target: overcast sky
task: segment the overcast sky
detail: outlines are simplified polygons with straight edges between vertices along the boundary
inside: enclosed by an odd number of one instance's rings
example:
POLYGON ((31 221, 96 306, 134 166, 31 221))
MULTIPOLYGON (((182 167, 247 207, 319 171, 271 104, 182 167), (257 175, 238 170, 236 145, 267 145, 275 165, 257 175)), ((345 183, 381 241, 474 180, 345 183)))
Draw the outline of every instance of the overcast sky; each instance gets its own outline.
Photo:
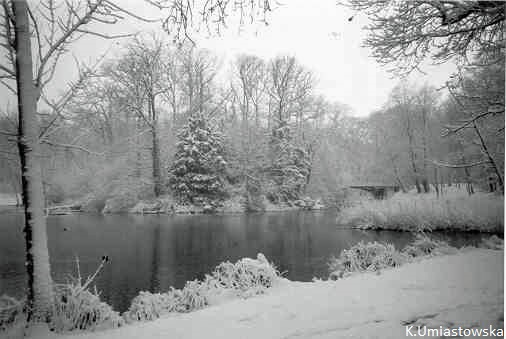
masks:
MULTIPOLYGON (((298 0, 285 0, 269 17, 269 26, 255 25, 247 27, 240 33, 237 27, 233 25, 219 37, 209 38, 203 35, 195 35, 198 46, 212 50, 224 59, 224 66, 238 54, 249 53, 268 58, 283 54, 293 55, 305 66, 314 72, 318 81, 316 91, 332 101, 337 101, 350 106, 355 116, 366 116, 384 104, 390 91, 399 80, 394 78, 371 57, 371 51, 360 46, 366 33, 362 28, 367 22, 367 18, 359 15, 348 21, 352 13, 347 9, 336 5, 336 0, 320 0, 316 1, 298 0)), ((87 38, 77 42, 71 51, 82 61, 91 62, 106 51, 113 44, 110 54, 114 55, 114 49, 121 41, 113 42, 96 38, 87 38)), ((426 82, 436 86, 442 85, 454 69, 453 65, 446 64, 442 66, 425 68, 426 74, 413 74, 410 79, 420 83, 426 82)), ((61 65, 52 84, 51 92, 55 93, 63 89, 68 81, 69 76, 75 78, 75 68, 71 57, 67 57, 61 65)), ((120 32, 142 30, 162 32, 159 23, 150 24, 129 20, 114 27, 108 26, 109 31, 120 32)), ((157 10, 142 0, 123 0, 118 2, 131 11, 150 17, 161 16, 157 10)), ((1 88, 0 93, 4 104, 7 98, 5 89, 1 88)), ((11 97, 10 102, 14 103, 11 97)))

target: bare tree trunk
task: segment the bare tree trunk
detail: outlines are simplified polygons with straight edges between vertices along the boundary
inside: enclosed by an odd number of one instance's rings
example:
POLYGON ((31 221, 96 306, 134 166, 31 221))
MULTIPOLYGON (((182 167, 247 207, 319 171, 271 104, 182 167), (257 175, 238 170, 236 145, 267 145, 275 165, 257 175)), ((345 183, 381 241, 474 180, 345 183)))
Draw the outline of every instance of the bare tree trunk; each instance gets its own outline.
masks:
POLYGON ((158 142, 157 127, 157 121, 155 107, 154 97, 150 97, 150 108, 152 120, 151 122, 152 126, 151 125, 152 143, 152 171, 154 186, 154 193, 156 197, 160 196, 162 192, 161 176, 160 161, 160 151, 158 142))
POLYGON ((489 151, 487 146, 477 125, 476 121, 472 124, 474 124, 474 128, 480 140, 482 151, 487 157, 495 172, 500 186, 501 191, 504 192, 504 185, 503 178, 501 172, 498 167, 494 158, 490 152, 489 151))
POLYGON ((430 186, 428 178, 427 162, 428 164, 427 155, 428 152, 427 147, 427 129, 428 131, 427 124, 427 112, 425 107, 422 108, 423 128, 423 174, 422 183, 425 194, 426 193, 430 192, 430 186))
POLYGON ((408 136, 409 150, 410 158, 414 176, 415 178, 415 184, 417 191, 417 193, 421 193, 422 191, 420 183, 420 175, 417 168, 416 163, 417 162, 415 149, 413 132, 411 127, 411 123, 409 115, 411 113, 407 112, 406 113, 406 132, 408 136))
POLYGON ((401 189, 403 193, 407 193, 407 191, 406 187, 402 181, 399 174, 397 166, 395 162, 395 158, 393 157, 391 157, 391 159, 394 171, 395 176, 397 181, 400 186, 401 189))
MULTIPOLYGON (((472 178, 468 167, 464 167, 464 171, 466 178, 466 189, 469 195, 473 194, 474 192, 474 190, 472 182, 472 178)), ((466 163, 466 160, 464 155, 462 153, 462 159, 463 163, 466 163)))
POLYGON ((160 196, 162 192, 160 162, 160 152, 158 142, 158 138, 157 134, 156 125, 154 125, 151 130, 152 134, 152 165, 154 185, 154 193, 156 197, 160 196))
POLYGON ((419 178, 419 174, 416 165, 416 156, 413 149, 412 150, 410 146, 410 153, 411 163, 415 180, 415 184, 417 191, 417 193, 421 193, 422 191, 419 178))
POLYGON ((140 146, 142 142, 143 141, 139 131, 140 131, 140 118, 136 116, 135 121, 136 145, 135 146, 135 174, 134 174, 136 178, 140 178, 141 176, 141 167, 142 159, 141 155, 140 146))
POLYGON ((435 165, 434 170, 434 189, 435 187, 437 197, 439 198, 440 194, 440 188, 438 178, 438 169, 435 165))
POLYGON ((42 179, 42 173, 40 161, 40 147, 38 138, 39 128, 36 114, 37 110, 37 89, 34 84, 33 77, 31 46, 31 37, 28 14, 27 0, 17 0, 12 2, 15 16, 15 25, 16 75, 18 106, 18 148, 20 157, 22 181, 22 196, 24 207, 24 229, 26 249, 26 264, 28 279, 28 292, 27 296, 28 316, 29 321, 46 321, 50 315, 53 301, 53 295, 47 239, 46 221, 43 208, 44 202, 42 179))

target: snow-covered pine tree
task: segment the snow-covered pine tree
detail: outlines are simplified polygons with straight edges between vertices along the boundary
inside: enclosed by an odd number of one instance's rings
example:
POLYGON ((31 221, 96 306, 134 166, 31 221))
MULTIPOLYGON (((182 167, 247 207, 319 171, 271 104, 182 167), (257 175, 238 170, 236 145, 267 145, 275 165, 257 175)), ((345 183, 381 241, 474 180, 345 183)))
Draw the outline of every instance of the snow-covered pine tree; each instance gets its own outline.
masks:
POLYGON ((193 203, 217 201, 224 197, 225 171, 226 166, 224 140, 222 134, 212 128, 205 118, 203 114, 194 114, 188 119, 188 123, 184 126, 178 134, 178 141, 176 144, 176 152, 174 156, 174 162, 170 172, 170 184, 177 198, 182 202, 188 202, 193 203))
POLYGON ((272 164, 269 172, 273 184, 270 189, 267 195, 273 202, 291 202, 299 199, 304 191, 310 171, 310 162, 309 157, 304 148, 296 146, 292 141, 290 128, 286 122, 282 121, 277 128, 273 129, 270 143, 272 164))

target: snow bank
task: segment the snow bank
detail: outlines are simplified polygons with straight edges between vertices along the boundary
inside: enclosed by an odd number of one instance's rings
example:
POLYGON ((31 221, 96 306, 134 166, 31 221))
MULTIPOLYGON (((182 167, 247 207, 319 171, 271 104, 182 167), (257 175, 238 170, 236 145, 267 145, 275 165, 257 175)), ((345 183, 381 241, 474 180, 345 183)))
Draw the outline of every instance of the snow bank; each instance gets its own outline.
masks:
POLYGON ((363 338, 406 338, 405 324, 423 324, 434 327, 445 326, 452 328, 460 326, 468 328, 472 326, 486 328, 491 326, 503 328, 503 252, 483 249, 466 249, 454 255, 441 256, 407 264, 399 268, 383 271, 379 276, 375 273, 367 273, 336 281, 319 281, 311 283, 285 282, 268 290, 265 295, 245 300, 239 299, 190 313, 173 315, 150 322, 138 323, 113 330, 83 333, 75 335, 39 334, 37 338, 73 339, 194 338, 218 339, 229 338, 340 338, 344 337, 363 338))
POLYGON ((217 266, 211 274, 206 276, 203 281, 188 281, 182 290, 172 288, 164 293, 152 293, 144 291, 134 298, 130 307, 123 316, 127 322, 153 320, 169 313, 182 313, 195 311, 207 306, 217 304, 223 301, 236 297, 246 298, 252 296, 265 293, 266 289, 272 287, 275 282, 280 280, 280 274, 273 265, 269 263, 263 254, 259 253, 257 259, 243 258, 235 263, 225 262, 217 266))

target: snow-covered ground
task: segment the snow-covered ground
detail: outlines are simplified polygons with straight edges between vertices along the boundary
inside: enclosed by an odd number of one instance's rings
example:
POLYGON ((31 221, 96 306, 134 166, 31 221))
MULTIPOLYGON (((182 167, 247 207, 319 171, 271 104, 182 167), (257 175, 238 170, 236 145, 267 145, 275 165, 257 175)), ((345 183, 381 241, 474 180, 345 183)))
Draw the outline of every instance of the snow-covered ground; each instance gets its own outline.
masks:
POLYGON ((48 334, 36 338, 80 339, 195 338, 217 339, 264 338, 406 338, 406 324, 448 328, 454 327, 471 328, 487 328, 491 325, 496 328, 503 328, 503 251, 479 249, 466 249, 455 255, 436 257, 382 272, 362 274, 341 280, 309 283, 283 281, 265 295, 244 300, 235 300, 187 314, 178 314, 150 322, 139 323, 112 330, 62 335, 48 334))

